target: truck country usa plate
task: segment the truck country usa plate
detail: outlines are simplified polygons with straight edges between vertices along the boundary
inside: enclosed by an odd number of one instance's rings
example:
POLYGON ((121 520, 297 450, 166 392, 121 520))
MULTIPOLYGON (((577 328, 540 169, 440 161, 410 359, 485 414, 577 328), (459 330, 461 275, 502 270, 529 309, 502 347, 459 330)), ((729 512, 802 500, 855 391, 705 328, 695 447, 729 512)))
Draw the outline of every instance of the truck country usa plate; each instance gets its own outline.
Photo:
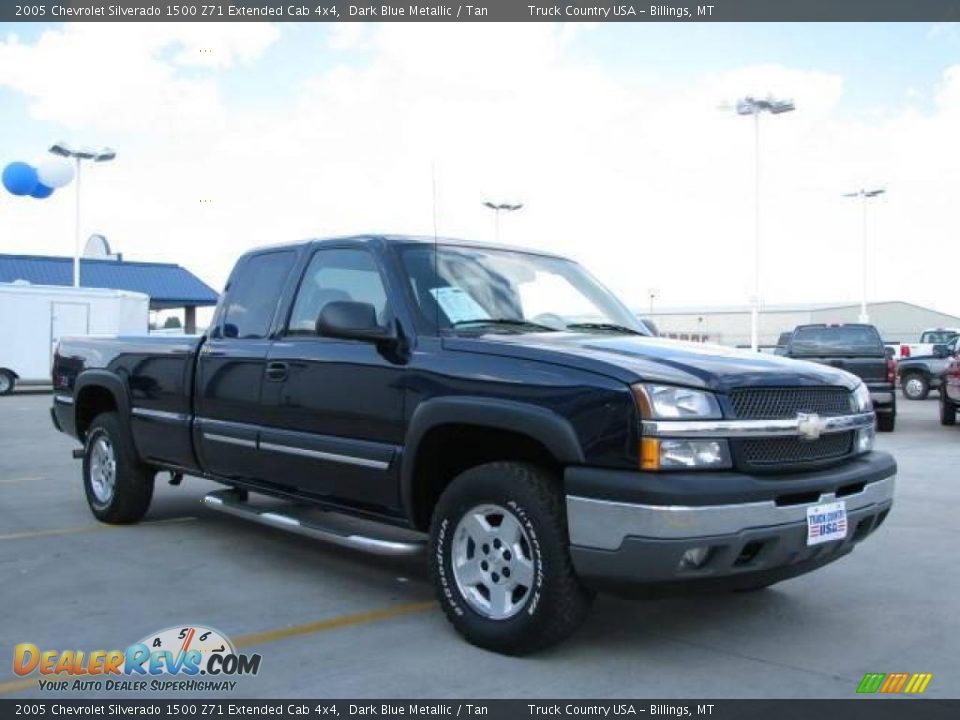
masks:
POLYGON ((844 501, 833 502, 807 507, 807 545, 812 546, 826 542, 845 539, 847 532, 847 521, 846 510, 844 501))

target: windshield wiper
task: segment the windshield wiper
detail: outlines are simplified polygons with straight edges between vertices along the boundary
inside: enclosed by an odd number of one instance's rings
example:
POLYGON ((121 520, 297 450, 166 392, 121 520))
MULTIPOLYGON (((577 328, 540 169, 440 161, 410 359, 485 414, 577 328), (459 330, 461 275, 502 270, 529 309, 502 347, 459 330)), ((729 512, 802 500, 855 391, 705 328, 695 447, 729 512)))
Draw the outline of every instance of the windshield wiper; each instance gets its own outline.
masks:
POLYGON ((451 327, 455 328, 473 325, 494 325, 509 326, 521 328, 530 328, 545 331, 555 332, 558 329, 544 325, 525 320, 513 318, 477 318, 457 321, 452 323, 451 327))
POLYGON ((567 329, 588 330, 596 330, 623 333, 637 335, 644 335, 644 333, 638 331, 618 324, 597 322, 583 322, 581 323, 574 323, 566 325, 567 329))

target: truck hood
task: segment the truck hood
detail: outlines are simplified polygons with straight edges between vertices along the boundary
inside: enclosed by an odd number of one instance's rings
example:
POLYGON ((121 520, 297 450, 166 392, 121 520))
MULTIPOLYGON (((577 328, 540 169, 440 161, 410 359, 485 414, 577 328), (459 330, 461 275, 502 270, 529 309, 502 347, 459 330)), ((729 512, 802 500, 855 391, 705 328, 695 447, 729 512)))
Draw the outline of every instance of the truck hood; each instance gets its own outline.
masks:
POLYGON ((810 362, 790 359, 774 355, 707 344, 685 342, 653 337, 556 332, 508 335, 490 334, 475 338, 446 338, 443 345, 450 350, 514 357, 520 359, 553 363, 604 374, 628 382, 658 382, 724 392, 735 387, 840 385, 852 389, 861 381, 846 371, 810 362))

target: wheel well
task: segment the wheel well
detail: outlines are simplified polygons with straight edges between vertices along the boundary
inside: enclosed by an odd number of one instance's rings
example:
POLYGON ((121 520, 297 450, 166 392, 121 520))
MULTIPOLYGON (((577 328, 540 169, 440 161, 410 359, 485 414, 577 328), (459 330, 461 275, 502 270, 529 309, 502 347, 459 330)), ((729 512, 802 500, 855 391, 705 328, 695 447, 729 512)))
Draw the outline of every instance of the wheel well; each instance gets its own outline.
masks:
POLYGON ((9 368, 1 367, 0 368, 0 372, 4 372, 8 373, 13 377, 16 379, 20 379, 20 376, 13 370, 9 368))
POLYGON ((466 424, 447 424, 429 430, 419 444, 413 466, 413 519, 417 529, 427 529, 435 506, 444 489, 460 473, 471 467, 495 461, 516 461, 529 462, 554 470, 559 475, 562 466, 543 444, 525 434, 483 426, 466 424))
POLYGON ((83 440, 87 430, 96 416, 104 412, 116 411, 118 408, 116 400, 111 391, 102 386, 91 385, 81 389, 76 402, 76 426, 77 436, 83 440))

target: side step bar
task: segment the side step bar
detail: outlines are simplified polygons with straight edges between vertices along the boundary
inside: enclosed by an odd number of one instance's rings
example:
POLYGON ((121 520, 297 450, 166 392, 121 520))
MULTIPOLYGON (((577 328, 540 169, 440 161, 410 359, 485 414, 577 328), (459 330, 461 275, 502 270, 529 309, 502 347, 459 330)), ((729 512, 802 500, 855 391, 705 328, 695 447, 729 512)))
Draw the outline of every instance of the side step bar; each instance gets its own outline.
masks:
POLYGON ((271 509, 260 508, 249 505, 235 490, 224 490, 208 494, 203 499, 203 504, 209 509, 256 522, 271 527, 327 542, 331 544, 381 556, 398 557, 418 556, 426 551, 426 541, 406 542, 377 538, 350 533, 346 531, 322 525, 271 509))

